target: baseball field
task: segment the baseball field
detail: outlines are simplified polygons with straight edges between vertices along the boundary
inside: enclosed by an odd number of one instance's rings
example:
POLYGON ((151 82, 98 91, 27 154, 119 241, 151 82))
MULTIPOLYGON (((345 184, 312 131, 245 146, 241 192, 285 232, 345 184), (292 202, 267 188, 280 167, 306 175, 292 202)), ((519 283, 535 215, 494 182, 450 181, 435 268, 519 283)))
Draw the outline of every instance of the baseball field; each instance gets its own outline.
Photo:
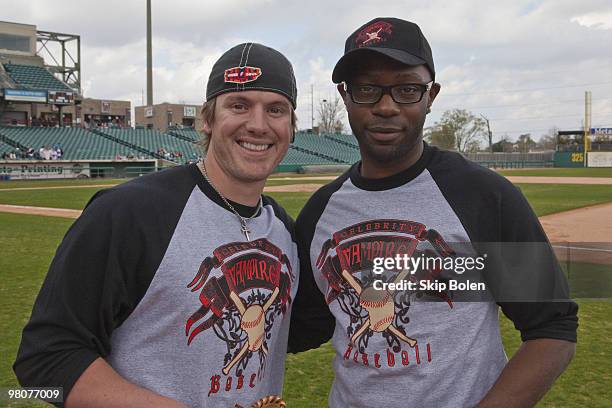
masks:
MULTIPOLYGON (((91 196, 98 190, 126 180, 95 180, 24 181, 0 182, 0 330, 0 387, 18 387, 11 367, 16 354, 22 329, 28 318, 35 298, 57 246, 70 225, 91 196), (51 209, 72 210, 62 212, 51 209)), ((611 250, 605 250, 601 260, 594 255, 563 262, 564 267, 573 269, 570 284, 580 306, 577 352, 569 368, 558 380, 553 388, 538 406, 547 407, 609 407, 612 399, 612 337, 608 335, 612 329, 612 299, 598 299, 592 293, 610 294, 605 288, 612 288, 612 265, 604 259, 611 250)), ((539 170, 511 170, 502 173, 519 186, 541 220, 552 242, 600 242, 609 246, 612 241, 612 169, 543 169, 539 170)), ((288 357, 284 395, 289 407, 324 407, 333 378, 331 363, 334 353, 331 345, 327 344, 318 349, 288 357)), ((268 181, 267 191, 295 217, 313 191, 331 177, 279 176, 268 181)), ((520 337, 510 321, 500 314, 502 336, 507 355, 511 357, 520 344, 520 337)), ((34 403, 8 405, 14 407, 41 406, 34 403)), ((405 395, 423 390, 411 390, 407 383, 405 395)))

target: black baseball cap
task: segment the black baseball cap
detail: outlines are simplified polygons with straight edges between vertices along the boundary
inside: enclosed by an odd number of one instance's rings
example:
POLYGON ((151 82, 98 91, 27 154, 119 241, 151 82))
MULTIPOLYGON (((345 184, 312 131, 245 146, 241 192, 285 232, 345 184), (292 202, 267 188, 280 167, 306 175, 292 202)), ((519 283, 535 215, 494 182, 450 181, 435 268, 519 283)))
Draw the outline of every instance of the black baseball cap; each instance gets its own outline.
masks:
POLYGON ((431 49, 425 37, 417 24, 405 20, 394 18, 386 18, 378 17, 363 25, 350 35, 346 41, 344 55, 337 63, 332 74, 333 83, 339 83, 345 80, 350 72, 356 58, 362 57, 365 52, 375 52, 386 56, 406 65, 425 65, 435 80, 435 69, 431 49))
POLYGON ((253 90, 260 90, 274 92, 284 95, 289 99, 294 109, 296 108, 297 91, 295 78, 292 66, 288 59, 278 51, 264 45, 250 42, 237 45, 224 53, 214 65, 207 84, 206 99, 209 100, 223 93, 253 90))

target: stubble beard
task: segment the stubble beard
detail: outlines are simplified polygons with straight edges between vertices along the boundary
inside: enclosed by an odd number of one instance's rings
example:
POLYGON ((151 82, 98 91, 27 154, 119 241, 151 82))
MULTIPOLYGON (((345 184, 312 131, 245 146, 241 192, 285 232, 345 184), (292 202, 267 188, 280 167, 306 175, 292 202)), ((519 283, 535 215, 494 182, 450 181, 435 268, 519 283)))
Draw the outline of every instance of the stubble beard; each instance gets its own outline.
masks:
POLYGON ((352 129, 358 140, 362 156, 362 160, 365 159, 385 166, 386 167, 392 164, 399 163, 408 158, 409 152, 413 150, 422 140, 423 127, 425 122, 425 114, 421 120, 417 123, 407 129, 404 136, 399 144, 383 146, 370 144, 363 136, 357 136, 359 133, 352 129))

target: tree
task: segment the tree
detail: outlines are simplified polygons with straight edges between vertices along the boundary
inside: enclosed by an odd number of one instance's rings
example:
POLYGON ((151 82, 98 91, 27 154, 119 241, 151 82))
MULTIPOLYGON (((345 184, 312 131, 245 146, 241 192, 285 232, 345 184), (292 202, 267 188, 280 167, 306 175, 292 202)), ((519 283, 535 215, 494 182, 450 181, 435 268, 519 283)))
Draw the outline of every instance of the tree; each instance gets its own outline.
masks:
POLYGON ((344 108, 343 104, 337 95, 332 101, 324 100, 321 101, 318 108, 319 120, 319 130, 323 133, 341 133, 344 126, 341 118, 344 108))
POLYGON ((427 142, 435 146, 448 150, 455 150, 455 139, 454 135, 447 126, 438 124, 425 129, 424 138, 427 142))
POLYGON ((495 143, 493 143, 492 148, 493 152, 512 152, 514 143, 510 141, 510 139, 508 135, 504 135, 501 139, 501 140, 495 143))
POLYGON ((468 152, 477 151, 480 146, 480 139, 486 136, 486 124, 484 120, 475 116, 469 111, 461 109, 446 110, 438 122, 435 123, 428 135, 432 143, 442 147, 449 146, 452 141, 454 149, 460 152, 468 152), (435 143, 441 143, 440 145, 435 143))
POLYGON ((552 127, 554 128, 549 129, 547 133, 541 136, 539 140, 536 145, 537 148, 544 150, 555 150, 557 143, 557 134, 559 129, 556 127, 552 127))
POLYGON ((516 142, 521 153, 527 153, 536 146, 536 142, 531 138, 531 134, 527 133, 528 134, 524 134, 520 135, 516 142))

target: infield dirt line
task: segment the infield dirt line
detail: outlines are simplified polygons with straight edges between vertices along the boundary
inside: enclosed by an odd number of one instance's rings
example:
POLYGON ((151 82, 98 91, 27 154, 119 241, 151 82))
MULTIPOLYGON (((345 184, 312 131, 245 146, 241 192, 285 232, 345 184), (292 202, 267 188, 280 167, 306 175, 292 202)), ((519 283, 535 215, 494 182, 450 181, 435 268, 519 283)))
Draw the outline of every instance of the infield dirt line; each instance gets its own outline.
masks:
POLYGON ((513 183, 521 183, 544 184, 569 184, 608 185, 612 185, 612 178, 583 177, 554 177, 532 176, 506 176, 507 179, 513 183))
MULTIPOLYGON (((590 177, 551 177, 529 176, 507 176, 506 178, 513 183, 534 184, 572 184, 595 185, 612 185, 612 178, 590 177)), ((311 180, 330 181, 338 178, 333 176, 314 176, 312 177, 290 178, 291 177, 276 178, 272 178, 268 180, 296 180, 295 184, 282 185, 278 186, 269 186, 265 187, 264 191, 269 192, 314 192, 324 184, 300 184, 299 180, 311 180)), ((94 188, 112 187, 118 184, 93 184, 91 185, 67 186, 39 187, 24 187, 0 189, 0 193, 4 191, 52 190, 53 189, 94 188)))
POLYGON ((84 188, 89 188, 108 187, 112 187, 118 184, 95 184, 93 185, 88 185, 66 186, 62 186, 40 187, 24 187, 14 188, 0 189, 0 192, 5 191, 17 191, 40 190, 61 189, 84 188))
POLYGON ((81 215, 82 211, 80 210, 65 209, 59 208, 39 207, 29 206, 12 205, 0 204, 0 212, 4 212, 22 214, 34 215, 51 216, 67 218, 77 218, 81 215))
MULTIPOLYGON (((551 242, 612 242, 612 202, 570 210, 545 216, 538 217, 551 242)), ((0 212, 63 217, 68 218, 76 218, 81 214, 81 210, 0 204, 0 212)), ((310 183, 301 186, 312 186, 310 183)))

